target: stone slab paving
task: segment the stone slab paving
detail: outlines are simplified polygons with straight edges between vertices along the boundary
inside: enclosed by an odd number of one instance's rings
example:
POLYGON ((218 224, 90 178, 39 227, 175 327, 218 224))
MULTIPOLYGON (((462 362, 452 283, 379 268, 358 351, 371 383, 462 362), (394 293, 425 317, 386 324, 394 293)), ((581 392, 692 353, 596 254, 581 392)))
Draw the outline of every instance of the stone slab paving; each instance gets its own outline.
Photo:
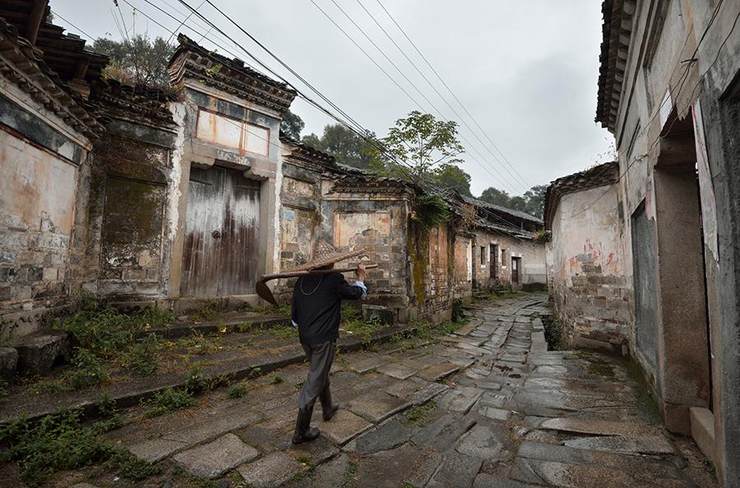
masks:
POLYGON ((213 441, 182 452, 174 456, 173 460, 193 475, 203 478, 215 478, 244 463, 251 461, 259 456, 259 451, 241 441, 236 435, 229 433, 213 441))
POLYGON ((416 373, 416 370, 404 365, 400 363, 392 363, 388 364, 385 364, 376 368, 377 371, 392 377, 403 380, 408 378, 412 376, 416 373))
POLYGON ((712 488, 716 486, 691 441, 676 441, 640 409, 636 385, 621 359, 576 351, 547 351, 540 317, 549 313, 545 295, 528 294, 476 304, 472 322, 454 333, 409 351, 391 343, 372 352, 343 353, 330 379, 334 396, 343 406, 331 422, 323 422, 318 404, 313 421, 323 434, 316 442, 297 446, 290 445, 296 410, 297 385, 305 375, 305 365, 287 366, 278 373, 285 381, 275 385, 266 380, 250 380, 245 399, 229 400, 224 392, 212 392, 199 401, 199 406, 152 420, 135 422, 109 435, 143 460, 177 464, 199 477, 241 481, 251 487, 483 487, 524 488, 536 486, 585 487, 694 486, 712 488))
POLYGON ((342 445, 373 426, 372 424, 361 417, 347 410, 340 410, 332 420, 332 421, 320 426, 323 434, 324 434, 337 444, 342 445))
POLYGON ((270 488, 279 486, 287 482, 306 469, 308 468, 286 453, 281 451, 276 451, 258 460, 238 467, 238 472, 242 477, 247 486, 254 488, 270 488))

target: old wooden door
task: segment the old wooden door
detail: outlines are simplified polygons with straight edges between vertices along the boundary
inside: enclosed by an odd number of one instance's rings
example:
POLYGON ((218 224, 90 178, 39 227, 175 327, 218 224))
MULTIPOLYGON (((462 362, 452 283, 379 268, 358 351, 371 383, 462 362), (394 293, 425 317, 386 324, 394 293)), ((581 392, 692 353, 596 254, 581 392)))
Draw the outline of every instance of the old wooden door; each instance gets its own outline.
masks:
POLYGON ((498 277, 498 246, 494 244, 490 244, 490 277, 495 281, 498 277))
POLYGON ((211 297, 254 293, 259 254, 258 247, 260 203, 259 182, 245 178, 240 171, 215 166, 208 169, 191 168, 186 225, 186 234, 183 253, 183 273, 181 290, 182 296, 211 297))

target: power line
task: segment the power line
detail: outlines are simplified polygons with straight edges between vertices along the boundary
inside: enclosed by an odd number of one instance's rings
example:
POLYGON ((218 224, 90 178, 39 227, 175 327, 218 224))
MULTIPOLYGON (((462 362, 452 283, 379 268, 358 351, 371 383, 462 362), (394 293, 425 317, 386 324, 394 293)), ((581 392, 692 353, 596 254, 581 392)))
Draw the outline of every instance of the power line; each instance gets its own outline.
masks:
MULTIPOLYGON (((336 0, 331 0, 334 4, 361 33, 401 75, 422 97, 432 108, 438 114, 442 120, 446 121, 445 117, 438 107, 419 89, 417 85, 406 76, 403 72, 373 40, 351 16, 338 4, 336 0)), ((504 178, 502 174, 498 173, 498 169, 494 168, 499 176, 495 176, 484 167, 485 157, 460 133, 460 137, 466 145, 473 149, 482 162, 475 162, 495 178, 500 178, 503 183, 504 178)), ((421 105, 415 100, 413 100, 421 109, 421 105)), ((310 1, 316 5, 315 0, 310 1)), ((326 16, 326 13, 322 11, 326 16)))
POLYGON ((68 20, 60 14, 55 10, 50 10, 55 17, 59 17, 59 18, 70 26, 75 29, 89 38, 89 40, 93 41, 95 40, 94 36, 92 36, 68 20))
MULTIPOLYGON (((362 2, 361 0, 355 0, 376 25, 393 44, 396 48, 421 76, 437 95, 450 109, 455 115, 496 161, 501 162, 500 157, 491 151, 488 146, 470 126, 465 119, 436 87, 422 70, 418 67, 417 63, 410 58, 405 51, 362 2)), ((505 166, 504 167, 517 184, 522 184, 524 189, 528 190, 526 182, 513 173, 505 166)))
MULTIPOLYGON (((421 109, 421 104, 404 89, 388 72, 377 63, 373 57, 364 50, 332 17, 313 0, 310 0, 313 5, 363 53, 367 57, 372 61, 375 66, 379 69, 416 105, 421 109)), ((339 7, 342 11, 350 20, 385 57, 385 54, 349 16, 339 7)), ((417 90, 440 116, 444 121, 445 118, 429 99, 412 83, 417 90)), ((492 173, 488 168, 475 159, 472 159, 495 179, 501 178, 501 175, 497 176, 492 173)), ((478 150, 474 147, 465 139, 460 135, 461 139, 476 152, 478 150)), ((398 67, 393 62, 389 60, 396 68, 398 71, 398 67)), ((480 153, 476 155, 480 157, 480 153)))
POLYGON ((490 136, 487 134, 478 121, 462 102, 423 53, 405 31, 383 4, 380 0, 375 0, 397 28, 420 56, 446 89, 471 119, 481 132, 491 144, 499 153, 508 166, 519 176, 520 181, 526 185, 526 183, 515 168, 498 147, 490 136))
MULTIPOLYGON (((333 118, 338 122, 357 134, 357 135, 376 147, 384 155, 395 162, 403 173, 413 181, 413 177, 408 172, 406 168, 411 168, 411 166, 397 159, 375 140, 366 136, 367 130, 360 126, 361 130, 365 132, 358 131, 347 123, 314 101, 309 98, 305 98, 313 107, 319 109, 333 118)), ((458 212, 463 213, 464 209, 449 199, 445 191, 426 182, 416 182, 420 187, 426 191, 443 198, 448 205, 458 210, 458 212)), ((220 32, 233 43, 241 49, 246 52, 254 59, 257 59, 252 55, 240 44, 222 31, 200 13, 196 12, 205 21, 220 32)), ((499 221, 509 225, 516 229, 516 225, 501 217, 492 213, 486 209, 483 209, 499 221)), ((144 12, 141 13, 147 18, 167 31, 174 32, 148 15, 144 12)), ((144 1, 174 19, 180 21, 170 14, 152 3, 148 0, 144 1)), ((257 137, 276 147, 281 147, 262 137, 258 136, 257 137)), ((183 22, 182 25, 187 27, 197 33, 197 31, 183 22)), ((288 81, 276 74, 281 79, 290 86, 288 81)), ((238 125, 235 121, 227 119, 228 122, 238 125)), ((187 6, 192 9, 185 1, 179 0, 187 6)), ((127 0, 123 0, 130 6, 134 8, 127 0)))

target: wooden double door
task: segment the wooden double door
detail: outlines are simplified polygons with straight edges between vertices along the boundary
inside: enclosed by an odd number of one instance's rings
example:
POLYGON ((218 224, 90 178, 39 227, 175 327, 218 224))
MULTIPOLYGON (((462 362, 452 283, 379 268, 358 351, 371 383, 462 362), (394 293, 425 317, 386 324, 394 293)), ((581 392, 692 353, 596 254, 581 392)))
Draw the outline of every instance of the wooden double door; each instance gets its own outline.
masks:
POLYGON ((254 293, 259 261, 260 182, 245 178, 242 171, 215 166, 208 169, 191 168, 187 205, 186 232, 183 253, 183 269, 181 292, 182 296, 209 297, 249 294, 254 293))

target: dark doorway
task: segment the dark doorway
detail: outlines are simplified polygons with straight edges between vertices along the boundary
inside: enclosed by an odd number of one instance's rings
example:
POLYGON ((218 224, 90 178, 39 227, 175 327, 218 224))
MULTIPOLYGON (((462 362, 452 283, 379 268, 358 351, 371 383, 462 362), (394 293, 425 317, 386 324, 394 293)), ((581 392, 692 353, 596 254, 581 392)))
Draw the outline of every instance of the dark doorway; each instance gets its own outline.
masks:
POLYGON ((654 231, 645 212, 645 201, 643 201, 634 212, 631 218, 632 235, 633 275, 633 283, 635 296, 636 340, 636 349, 648 364, 651 369, 650 373, 654 378, 656 374, 657 352, 657 296, 656 283, 657 263, 654 231))
POLYGON ((214 166, 208 169, 191 168, 185 239, 183 254, 183 273, 181 291, 183 296, 211 297, 254 293, 259 254, 258 250, 259 230, 260 198, 259 182, 245 178, 241 171, 214 166))
POLYGON ((512 257, 512 264, 511 279, 513 284, 520 284, 521 275, 520 277, 521 270, 521 257, 512 257))
POLYGON ((673 112, 660 139, 659 154, 654 174, 658 264, 658 300, 661 320, 659 326, 660 385, 666 427, 673 432, 690 433, 689 407, 709 407, 711 394, 709 339, 707 324, 706 289, 701 207, 697 177, 697 158, 693 120, 690 113, 682 120, 673 112))
POLYGON ((490 244, 490 277, 494 280, 498 280, 498 246, 495 244, 490 244))

